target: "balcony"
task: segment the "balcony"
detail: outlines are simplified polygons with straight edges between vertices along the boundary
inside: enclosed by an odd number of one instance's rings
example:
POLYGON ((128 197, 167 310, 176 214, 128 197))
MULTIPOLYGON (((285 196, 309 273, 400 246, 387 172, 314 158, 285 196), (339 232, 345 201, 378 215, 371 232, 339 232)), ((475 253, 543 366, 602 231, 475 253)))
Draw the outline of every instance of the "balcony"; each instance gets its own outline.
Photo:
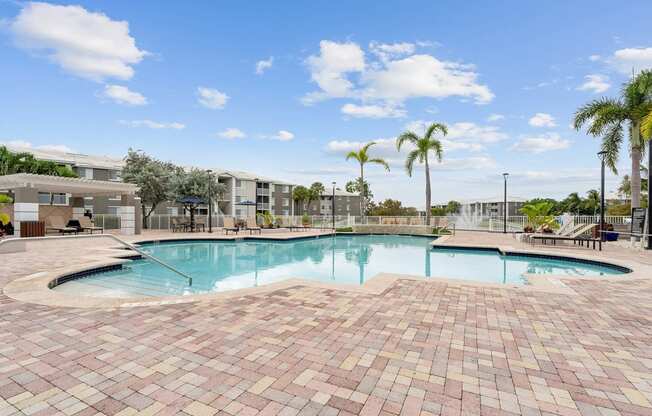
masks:
POLYGON ((258 188, 256 192, 256 195, 259 196, 269 196, 270 194, 270 190, 268 189, 262 188, 258 188))

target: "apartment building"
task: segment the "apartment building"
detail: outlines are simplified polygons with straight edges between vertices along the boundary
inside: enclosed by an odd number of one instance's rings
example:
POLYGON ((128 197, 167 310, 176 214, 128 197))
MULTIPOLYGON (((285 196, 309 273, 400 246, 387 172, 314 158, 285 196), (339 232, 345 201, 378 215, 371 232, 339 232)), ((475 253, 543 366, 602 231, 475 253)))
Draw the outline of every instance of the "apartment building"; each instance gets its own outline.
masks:
MULTIPOLYGON (((306 202, 297 202, 295 212, 299 215, 307 214, 310 215, 327 215, 329 216, 333 214, 333 195, 332 191, 327 191, 321 195, 319 201, 313 201, 309 204, 306 202)), ((360 195, 351 193, 341 190, 335 190, 335 215, 342 216, 350 215, 353 216, 360 216, 360 195)))
MULTIPOLYGON (((246 218, 262 212, 268 211, 275 215, 300 215, 307 211, 310 215, 331 215, 332 195, 324 194, 319 202, 314 202, 304 209, 293 201, 292 194, 295 184, 242 171, 234 171, 212 168, 213 174, 217 176, 219 182, 225 185, 226 192, 213 208, 213 214, 246 218)), ((82 178, 109 181, 121 181, 121 172, 124 165, 124 160, 115 158, 57 151, 7 146, 12 152, 31 152, 36 159, 52 161, 69 167, 82 178)), ((84 208, 95 214, 117 215, 121 198, 117 197, 90 197, 84 199, 84 208)), ((359 215, 359 196, 336 190, 336 215, 359 215)), ((70 195, 63 194, 40 193, 39 200, 42 205, 70 205, 70 195)), ((183 215, 183 207, 171 201, 157 207, 155 214, 183 215)), ((208 214, 208 206, 199 206, 198 214, 208 214)))

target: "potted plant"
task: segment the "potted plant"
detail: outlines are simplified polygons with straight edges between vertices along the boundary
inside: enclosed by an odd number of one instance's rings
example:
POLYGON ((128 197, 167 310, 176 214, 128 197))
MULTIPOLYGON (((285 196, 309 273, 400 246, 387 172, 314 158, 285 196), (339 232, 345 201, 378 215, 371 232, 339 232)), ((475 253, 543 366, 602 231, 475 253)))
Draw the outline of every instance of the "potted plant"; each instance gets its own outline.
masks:
POLYGON ((310 225, 310 218, 307 213, 306 215, 305 212, 302 217, 302 224, 305 228, 306 227, 310 225))
POLYGON ((546 201, 524 205, 521 209, 521 213, 527 216, 527 223, 524 229, 524 233, 533 233, 539 231, 546 233, 551 233, 560 226, 559 225, 554 217, 551 213, 553 206, 552 202, 544 202, 546 201))
POLYGON ((263 228, 274 228, 275 217, 268 211, 264 211, 266 212, 260 213, 258 214, 258 218, 261 220, 263 228))

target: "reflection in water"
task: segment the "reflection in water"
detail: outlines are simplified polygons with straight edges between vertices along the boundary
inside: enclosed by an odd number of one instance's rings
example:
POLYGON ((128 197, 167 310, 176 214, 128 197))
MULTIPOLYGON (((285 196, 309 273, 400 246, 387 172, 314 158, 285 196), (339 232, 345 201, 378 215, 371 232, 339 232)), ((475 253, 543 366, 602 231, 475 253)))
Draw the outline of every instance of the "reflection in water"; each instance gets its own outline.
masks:
POLYGON ((490 282, 521 283, 521 276, 525 273, 598 276, 607 273, 619 273, 615 270, 590 264, 534 257, 502 256, 492 251, 474 251, 446 248, 431 249, 429 237, 384 236, 338 236, 290 241, 184 242, 155 244, 143 246, 147 251, 193 277, 193 286, 189 287, 172 272, 148 261, 141 260, 130 263, 130 268, 102 273, 84 279, 59 286, 56 290, 83 290, 83 284, 94 294, 98 293, 177 294, 227 290, 261 285, 289 278, 301 278, 352 284, 360 284, 380 273, 394 273, 465 279, 490 282))

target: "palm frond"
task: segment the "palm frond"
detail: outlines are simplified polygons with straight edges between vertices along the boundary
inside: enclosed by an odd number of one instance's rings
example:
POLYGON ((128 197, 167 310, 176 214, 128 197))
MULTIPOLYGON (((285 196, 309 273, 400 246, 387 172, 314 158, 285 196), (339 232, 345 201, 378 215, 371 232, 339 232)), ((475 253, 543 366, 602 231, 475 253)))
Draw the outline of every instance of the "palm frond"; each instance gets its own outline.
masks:
POLYGON ((390 171, 390 167, 389 165, 384 159, 380 158, 373 158, 375 159, 371 159, 367 162, 372 163, 373 163, 381 165, 388 171, 390 171))
POLYGON ((578 130, 585 124, 589 124, 587 131, 592 135, 597 136, 602 135, 605 129, 612 123, 620 121, 626 117, 626 110, 621 102, 611 98, 604 97, 592 101, 580 107, 576 112, 573 121, 574 128, 578 130))
POLYGON ((428 149, 433 150, 437 159, 438 163, 442 161, 443 153, 443 147, 442 143, 438 140, 434 139, 430 139, 428 143, 428 149))
POLYGON ((605 163, 615 175, 617 171, 616 165, 619 157, 619 152, 623 139, 623 130, 622 125, 619 123, 609 129, 603 138, 601 147, 602 151, 606 152, 605 157, 605 163))
POLYGON ((354 159, 358 161, 360 161, 359 153, 355 151, 350 151, 346 156, 346 160, 354 159))
POLYGON ((412 176, 413 169, 414 165, 415 160, 416 161, 420 154, 419 150, 416 149, 411 151, 408 155, 406 159, 405 166, 408 176, 412 176))
POLYGON ((416 133, 409 131, 402 133, 397 139, 396 144, 397 150, 400 151, 402 146, 407 142, 411 143, 415 145, 420 139, 420 138, 416 133))
POLYGON ((441 123, 432 123, 428 128, 424 136, 426 138, 431 139, 433 134, 438 131, 444 136, 448 134, 447 126, 441 123))
POLYGON ((643 117, 641 125, 641 133, 642 137, 646 140, 649 140, 652 136, 652 112, 651 110, 648 114, 643 117))

